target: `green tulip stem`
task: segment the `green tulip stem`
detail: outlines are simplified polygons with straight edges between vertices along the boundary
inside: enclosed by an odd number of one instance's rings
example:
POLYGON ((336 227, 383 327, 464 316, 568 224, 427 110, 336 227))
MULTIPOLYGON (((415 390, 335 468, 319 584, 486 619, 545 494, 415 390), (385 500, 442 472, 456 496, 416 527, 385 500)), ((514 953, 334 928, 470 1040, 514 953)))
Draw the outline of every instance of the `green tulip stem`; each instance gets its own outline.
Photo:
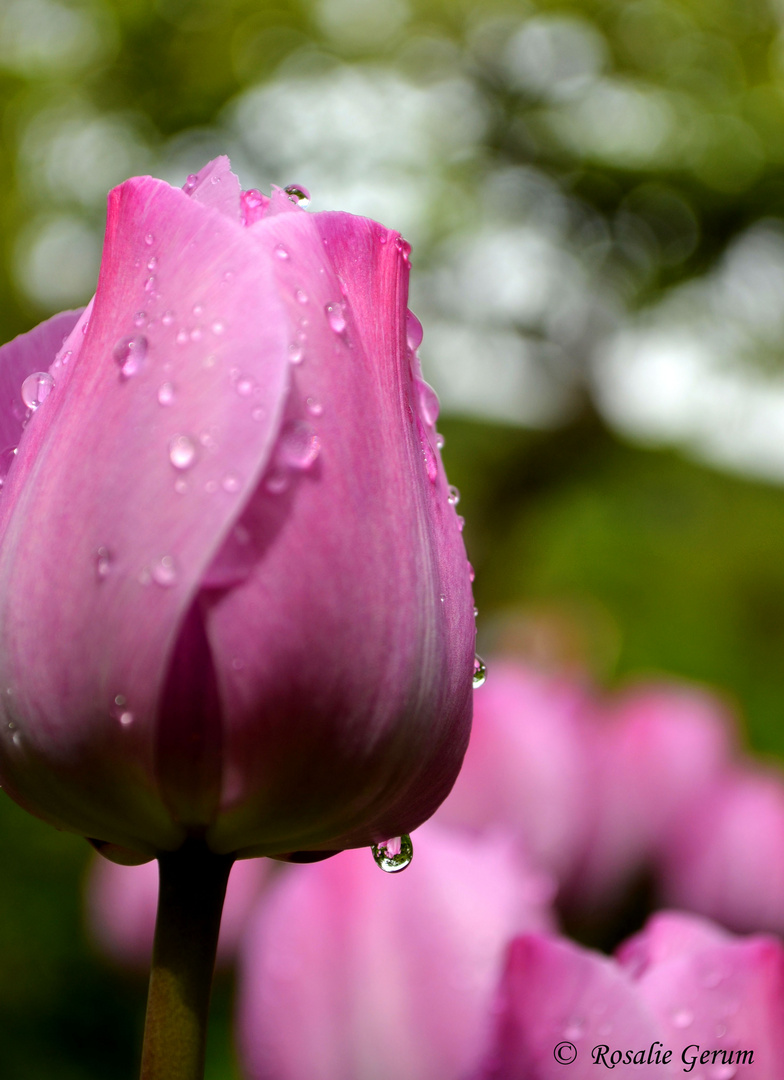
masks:
POLYGON ((203 1080, 209 1006, 217 943, 226 888, 234 857, 213 854, 202 841, 189 840, 179 850, 159 855, 159 896, 142 1057, 141 1080, 203 1080))

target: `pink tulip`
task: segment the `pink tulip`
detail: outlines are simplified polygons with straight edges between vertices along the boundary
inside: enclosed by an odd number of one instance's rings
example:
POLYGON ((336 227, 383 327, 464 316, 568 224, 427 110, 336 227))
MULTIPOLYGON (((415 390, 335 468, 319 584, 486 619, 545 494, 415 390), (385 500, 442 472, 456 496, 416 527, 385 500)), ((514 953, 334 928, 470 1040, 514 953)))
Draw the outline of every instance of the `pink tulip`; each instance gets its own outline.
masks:
POLYGON ((464 764, 453 791, 438 812, 438 821, 474 830, 502 826, 513 831, 535 865, 541 866, 562 880, 571 874, 583 848, 595 795, 590 789, 588 764, 591 749, 585 717, 595 707, 587 689, 577 681, 549 676, 508 661, 492 662, 492 677, 476 699, 471 738, 464 764))
POLYGON ((416 833, 416 858, 404 874, 386 880, 364 852, 346 852, 330 862, 286 869, 262 902, 244 949, 239 998, 239 1039, 243 1063, 249 1080, 460 1080, 477 1060, 489 1031, 491 1002, 508 940, 522 930, 544 930, 551 926, 547 904, 552 887, 546 878, 530 874, 509 840, 502 836, 466 837, 431 822, 416 833))
POLYGON ((592 1080, 613 1070, 618 1077, 644 1075, 663 1077, 690 1075, 694 1080, 727 1080, 740 1075, 755 1080, 779 1080, 784 1049, 784 947, 776 938, 736 938, 699 918, 676 913, 655 915, 643 932, 622 946, 615 961, 565 940, 532 935, 517 939, 511 946, 497 1004, 496 1029, 483 1067, 474 1075, 484 1080, 563 1080, 566 1065, 569 1080, 592 1080))
MULTIPOLYGON (((145 971, 149 971, 155 925, 158 888, 158 865, 153 861, 137 866, 123 866, 97 856, 91 865, 87 883, 87 928, 102 953, 121 965, 145 971)), ((217 955, 218 964, 227 965, 234 961, 245 927, 273 863, 252 858, 234 863, 229 880, 221 924, 217 955)))
POLYGON ((729 767, 734 747, 732 723, 720 701, 694 686, 661 683, 657 685, 638 685, 621 695, 602 713, 597 712, 588 738, 592 759, 590 779, 595 798, 588 812, 593 814, 580 868, 570 887, 575 905, 597 909, 620 898, 639 873, 650 869, 668 844, 675 828, 696 809, 729 767))
POLYGON ((779 771, 737 768, 723 783, 717 784, 694 812, 682 821, 663 858, 661 872, 662 888, 666 901, 707 915, 738 931, 768 930, 784 934, 784 778, 779 771))
POLYGON ((1 359, 18 391, 25 376, 41 372, 24 390, 33 413, 22 431, 18 401, 2 398, 4 438, 19 445, 0 497, 0 782, 13 798, 43 819, 98 840, 106 853, 140 860, 180 846, 187 835, 203 835, 214 853, 276 854, 364 845, 410 831, 426 819, 446 796, 460 767, 470 725, 474 632, 469 568, 435 439, 436 399, 417 374, 418 323, 407 316, 408 248, 397 234, 371 221, 340 213, 308 214, 280 190, 269 199, 245 192, 221 157, 180 190, 147 176, 129 180, 110 194, 104 256, 94 303, 78 320, 66 315, 5 347, 1 359))

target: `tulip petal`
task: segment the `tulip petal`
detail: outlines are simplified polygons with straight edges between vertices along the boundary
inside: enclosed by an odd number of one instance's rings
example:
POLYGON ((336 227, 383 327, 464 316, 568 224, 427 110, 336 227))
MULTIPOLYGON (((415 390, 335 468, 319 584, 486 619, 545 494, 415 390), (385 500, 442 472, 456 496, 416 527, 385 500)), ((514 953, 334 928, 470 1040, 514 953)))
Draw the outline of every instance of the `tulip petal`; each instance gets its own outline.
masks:
POLYGON ((29 422, 0 504, 0 771, 3 783, 20 802, 56 824, 142 852, 177 847, 185 833, 161 800, 156 781, 156 711, 179 631, 206 570, 258 483, 276 436, 288 383, 288 353, 296 300, 281 298, 253 234, 223 214, 150 177, 121 184, 110 196, 105 253, 93 312, 81 351, 68 372, 68 394, 53 392, 29 422))
POLYGON ((243 952, 239 1002, 239 1036, 249 1077, 276 1080, 461 1080, 481 1052, 494 989, 501 972, 505 943, 518 931, 549 929, 550 919, 542 878, 529 874, 506 837, 466 838, 429 822, 414 835, 415 855, 409 870, 392 878, 378 871, 369 852, 343 852, 331 861, 304 867, 287 867, 259 909, 243 952))
POLYGON ((759 1080, 779 1080, 784 1046, 784 945, 772 937, 735 938, 697 916, 667 911, 652 918, 644 930, 619 950, 619 960, 635 979, 641 997, 664 1025, 666 1045, 682 1048, 692 1046, 686 1058, 709 1053, 699 1064, 709 1066, 707 1077, 728 1080, 738 1072, 738 1051, 753 1051, 753 1060, 745 1056, 743 1074, 759 1080))
MULTIPOLYGON (((81 311, 65 311, 50 318, 27 333, 20 335, 0 348, 0 454, 5 455, 17 446, 21 437, 26 410, 21 394, 22 384, 27 376, 37 372, 48 372, 64 342, 78 321, 81 311)), ((4 477, 8 463, 0 458, 0 472, 4 477)))
POLYGON ((426 461, 418 428, 422 426, 405 340, 408 265, 396 235, 367 220, 340 214, 310 215, 289 204, 293 212, 270 213, 249 230, 268 248, 281 292, 293 297, 301 316, 292 342, 292 385, 281 435, 266 478, 239 523, 247 561, 235 550, 238 584, 205 597, 207 632, 213 651, 227 723, 224 750, 226 765, 222 813, 207 835, 213 848, 263 854, 355 846, 410 831, 428 817, 449 791, 462 760, 470 723, 474 635, 469 567, 432 430, 427 431, 429 457, 426 461), (340 768, 330 768, 338 746, 340 768))
MULTIPOLYGON (((498 1019, 494 1040, 483 1068, 476 1075, 476 1080, 560 1080, 567 1071, 570 1080, 591 1080, 597 1075, 596 1048, 606 1047, 608 1056, 614 1049, 645 1049, 663 1041, 663 1026, 639 995, 632 981, 612 960, 582 948, 569 941, 533 935, 517 938, 511 945, 497 1005, 498 1019)), ((675 1066, 660 1063, 654 1068, 657 1076, 668 1077, 677 1075, 675 1066)), ((619 1065, 621 1077, 632 1071, 631 1065, 619 1065)))
POLYGON ((234 221, 241 221, 240 186, 238 177, 232 172, 229 157, 221 155, 206 164, 193 178, 189 178, 183 190, 195 201, 219 211, 234 221))

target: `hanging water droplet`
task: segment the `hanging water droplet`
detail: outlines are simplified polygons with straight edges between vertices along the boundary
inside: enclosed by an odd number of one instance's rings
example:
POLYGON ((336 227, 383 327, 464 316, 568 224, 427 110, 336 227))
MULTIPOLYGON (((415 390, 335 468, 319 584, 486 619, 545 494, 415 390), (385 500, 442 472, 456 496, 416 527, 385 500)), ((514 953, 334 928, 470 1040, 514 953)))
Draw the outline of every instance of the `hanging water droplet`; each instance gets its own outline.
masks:
POLYGON ((165 555, 156 563, 152 569, 152 577, 155 582, 163 587, 169 587, 175 584, 177 577, 177 572, 174 558, 170 555, 165 555))
POLYGON ((439 450, 443 449, 445 445, 445 438, 441 433, 437 433, 435 439, 436 445, 439 450))
POLYGON ((171 404, 174 399, 175 393, 173 384, 170 382, 165 382, 158 388, 157 397, 159 404, 166 406, 171 404))
POLYGON ((118 340, 113 351, 114 360, 120 367, 121 378, 128 379, 137 373, 147 353, 148 342, 144 336, 140 335, 133 337, 124 337, 118 340))
POLYGON ((55 379, 47 372, 37 372, 30 375, 23 381, 21 389, 22 400, 28 409, 35 411, 50 394, 55 385, 55 379))
POLYGON ((413 846, 410 835, 404 834, 402 836, 377 844, 372 845, 371 850, 376 864, 387 873, 395 873, 406 869, 411 863, 413 856, 413 846))
POLYGON ((454 506, 458 505, 460 501, 460 493, 457 487, 453 485, 449 485, 448 490, 448 501, 449 505, 454 506))
POLYGON ((285 260, 289 259, 289 253, 286 248, 281 244, 277 244, 274 249, 274 253, 277 258, 281 260, 285 260))
POLYGON ((150 247, 154 242, 154 236, 151 232, 145 235, 145 243, 150 247))
POLYGON ((474 606, 473 611, 473 615, 475 619, 477 618, 479 614, 479 610, 477 606, 474 606))
POLYGON ((412 351, 416 351, 423 339, 423 328, 419 319, 409 309, 406 316, 406 333, 408 346, 412 351))
POLYGON ((283 188, 291 201, 303 208, 310 204, 310 194, 307 188, 298 184, 291 184, 283 188))
POLYGON ((111 553, 107 547, 102 546, 97 549, 95 560, 96 576, 98 581, 102 581, 106 579, 111 572, 112 562, 111 553))
POLYGON ((290 482, 290 477, 289 470, 283 467, 277 466, 273 466, 269 471, 265 479, 264 484, 266 491, 274 495, 280 494, 288 489, 290 482))
POLYGON ((421 414, 426 423, 432 427, 436 422, 439 416, 440 406, 439 400, 435 391, 428 383, 420 379, 415 380, 421 414))
POLYGON ((302 471, 309 469, 318 457, 321 449, 321 442, 313 427, 305 420, 292 420, 287 422, 282 431, 276 451, 276 459, 278 463, 302 471))
POLYGON ((334 301, 325 305, 325 312, 329 326, 336 334, 340 334, 344 332, 346 328, 346 321, 344 311, 345 305, 339 301, 334 301))
POLYGON ((297 302, 303 305, 307 304, 309 299, 307 294, 299 288, 295 290, 295 297, 297 302))
POLYGON ((477 654, 474 659, 473 676, 473 688, 477 689, 485 684, 487 676, 487 670, 485 662, 477 654))
POLYGON ((673 1026, 682 1029, 689 1027, 693 1023, 694 1015, 689 1009, 682 1009, 675 1012, 672 1017, 673 1026))
POLYGON ((141 310, 137 311, 134 317, 134 325, 138 328, 142 327, 146 324, 147 318, 147 313, 141 310))
POLYGON ((318 417, 323 414, 323 406, 318 400, 313 397, 308 397, 306 400, 306 409, 311 416, 318 417))
POLYGON ((475 572, 473 566, 468 560, 466 564, 467 565, 469 580, 472 584, 475 579, 475 572))
POLYGON ((192 439, 188 435, 180 434, 175 436, 170 440, 169 447, 169 458, 173 466, 179 470, 185 470, 191 467, 195 460, 197 451, 196 446, 192 439))

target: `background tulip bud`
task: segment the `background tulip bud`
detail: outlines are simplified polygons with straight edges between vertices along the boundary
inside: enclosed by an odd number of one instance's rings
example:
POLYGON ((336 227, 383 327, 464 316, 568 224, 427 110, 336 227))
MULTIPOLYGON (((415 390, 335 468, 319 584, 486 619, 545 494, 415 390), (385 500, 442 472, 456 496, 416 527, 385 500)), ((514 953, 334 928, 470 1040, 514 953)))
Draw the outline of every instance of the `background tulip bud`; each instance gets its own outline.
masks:
POLYGON ((19 369, 51 375, 50 393, 28 419, 0 498, 0 775, 5 789, 25 807, 58 826, 146 855, 176 848, 193 832, 219 853, 270 854, 363 845, 411 830, 428 817, 447 794, 460 767, 470 725, 474 632, 469 568, 435 439, 436 397, 421 381, 414 347, 406 342, 408 248, 398 235, 369 220, 338 213, 309 215, 280 190, 271 199, 243 197, 226 159, 216 159, 181 191, 148 176, 129 180, 111 193, 103 259, 96 295, 58 351, 42 328, 6 347, 19 369))

